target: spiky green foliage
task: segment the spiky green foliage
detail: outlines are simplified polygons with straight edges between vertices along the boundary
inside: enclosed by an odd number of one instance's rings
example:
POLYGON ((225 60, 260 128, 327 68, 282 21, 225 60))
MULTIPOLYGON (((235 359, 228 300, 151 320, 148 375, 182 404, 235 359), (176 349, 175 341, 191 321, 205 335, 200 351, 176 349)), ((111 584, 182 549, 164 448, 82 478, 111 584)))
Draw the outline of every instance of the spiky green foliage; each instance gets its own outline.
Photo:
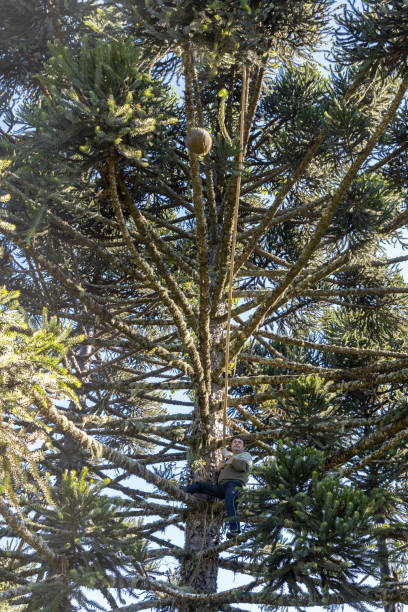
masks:
POLYGON ((2 4, 3 19, 1 26, 0 59, 0 78, 1 86, 0 107, 10 125, 14 123, 13 107, 18 107, 20 97, 27 90, 36 94, 41 88, 37 77, 42 71, 43 65, 50 56, 47 43, 59 40, 73 46, 77 45, 81 36, 85 32, 84 19, 94 10, 94 0, 84 2, 76 0, 58 0, 51 2, 44 0, 34 3, 23 0, 10 1, 4 0, 2 4), (76 36, 72 38, 71 34, 73 25, 76 30, 76 36))
POLYGON ((145 33, 155 46, 164 43, 169 51, 178 45, 192 42, 202 56, 204 61, 214 68, 220 64, 230 64, 243 57, 258 63, 268 53, 282 57, 291 56, 295 50, 310 50, 317 42, 319 35, 327 23, 329 2, 325 0, 316 2, 304 1, 275 2, 243 0, 235 2, 223 2, 216 0, 208 2, 189 1, 160 3, 146 2, 124 3, 133 27, 138 31, 145 29, 145 33))
MULTIPOLYGON (((133 40, 113 42, 98 41, 93 45, 85 37, 78 58, 60 43, 50 48, 51 56, 48 75, 40 78, 53 100, 59 98, 58 105, 44 98, 41 108, 28 108, 23 113, 24 121, 37 126, 37 132, 44 134, 43 150, 54 150, 57 142, 56 154, 82 159, 90 165, 104 158, 111 147, 115 146, 127 156, 139 159, 152 144, 152 134, 156 129, 160 131, 177 119, 172 116, 172 98, 167 87, 140 70, 140 53, 133 40), (157 113, 158 104, 161 110, 157 113)), ((37 151, 39 144, 36 138, 37 151)))
POLYGON ((46 439, 48 429, 45 423, 40 419, 36 405, 52 397, 54 401, 63 398, 69 398, 76 403, 76 396, 73 390, 78 382, 61 363, 71 346, 80 339, 70 338, 71 330, 69 326, 65 328, 61 327, 54 318, 48 322, 46 312, 43 313, 42 326, 38 329, 30 327, 26 316, 17 303, 17 292, 8 292, 3 286, 0 290, 0 323, 1 411, 0 443, 1 447, 0 461, 1 491, 17 508, 19 504, 17 494, 23 486, 29 493, 39 487, 46 498, 50 501, 49 490, 45 481, 38 471, 37 464, 43 456, 43 452, 35 447, 35 441, 46 439))
POLYGON ((142 524, 140 520, 131 519, 132 510, 129 504, 126 511, 123 506, 123 499, 113 497, 105 494, 104 490, 109 483, 109 479, 96 481, 88 478, 87 471, 85 467, 78 476, 74 471, 63 473, 60 486, 52 487, 53 503, 48 505, 26 500, 24 511, 35 513, 35 520, 27 519, 27 523, 36 531, 42 534, 42 538, 58 553, 62 560, 62 569, 56 574, 55 567, 42 567, 40 571, 41 581, 32 588, 33 600, 27 609, 34 610, 59 610, 64 604, 77 602, 85 610, 95 610, 95 600, 85 596, 80 587, 86 587, 92 589, 105 582, 115 583, 125 576, 130 582, 133 577, 143 576, 148 572, 154 572, 154 563, 148 560, 146 542, 142 536, 142 524))
POLYGON ((256 535, 253 545, 258 551, 258 570, 268 581, 271 591, 288 589, 296 597, 308 592, 312 601, 321 598, 322 604, 328 603, 327 595, 332 592, 358 601, 362 594, 358 586, 368 577, 375 578, 378 571, 378 565, 370 550, 374 539, 372 528, 385 494, 373 488, 368 495, 357 488, 342 483, 340 479, 321 475, 324 470, 325 458, 324 452, 302 446, 293 447, 286 440, 277 446, 274 459, 267 462, 255 472, 259 486, 250 491, 246 498, 247 507, 256 520, 256 535))
POLYGON ((356 63, 374 63, 384 75, 396 70, 401 72, 405 71, 407 56, 407 51, 405 43, 407 32, 406 11, 407 7, 405 0, 394 0, 390 1, 382 0, 363 0, 360 7, 355 5, 344 10, 344 14, 338 18, 339 26, 338 34, 339 40, 339 57, 342 62, 347 64, 356 63))

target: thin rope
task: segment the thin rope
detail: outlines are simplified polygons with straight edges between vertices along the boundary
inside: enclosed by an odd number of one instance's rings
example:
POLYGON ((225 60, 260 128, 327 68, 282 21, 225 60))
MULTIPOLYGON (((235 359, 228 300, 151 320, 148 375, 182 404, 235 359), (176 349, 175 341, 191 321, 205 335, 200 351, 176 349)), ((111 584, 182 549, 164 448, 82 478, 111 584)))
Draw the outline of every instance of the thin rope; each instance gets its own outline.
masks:
POLYGON ((247 99, 247 69, 245 63, 243 66, 242 81, 241 104, 239 139, 238 170, 238 174, 236 182, 235 198, 233 216, 233 226, 229 281, 227 322, 226 335, 225 360, 225 371, 223 403, 223 443, 225 446, 226 438, 227 406, 228 394, 229 355, 230 343, 230 334, 233 284, 235 256, 237 229, 238 215, 241 180, 243 165, 243 145, 247 99))

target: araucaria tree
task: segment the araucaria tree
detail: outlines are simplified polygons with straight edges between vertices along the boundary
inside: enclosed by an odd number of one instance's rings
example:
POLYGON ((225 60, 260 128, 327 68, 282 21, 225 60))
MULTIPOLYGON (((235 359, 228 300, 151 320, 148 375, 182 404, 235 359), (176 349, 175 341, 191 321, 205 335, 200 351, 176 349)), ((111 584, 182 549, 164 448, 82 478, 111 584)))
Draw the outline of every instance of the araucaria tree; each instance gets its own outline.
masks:
POLYGON ((340 9, 330 0, 37 0, 0 0, 1 281, 9 292, 18 291, 26 322, 4 321, 0 303, 1 418, 0 431, 1 524, 0 603, 29 611, 50 610, 239 610, 250 604, 268 609, 349 604, 358 610, 382 606, 389 612, 408 600, 406 561, 408 503, 407 472, 408 407, 407 287, 396 264, 408 258, 386 259, 385 241, 402 242, 407 221, 408 5, 405 0, 371 0, 340 9), (236 434, 241 435, 255 460, 253 480, 238 500, 243 534, 224 539, 225 503, 185 493, 184 486, 193 480, 214 479, 223 447, 236 434), (243 586, 227 589, 217 580, 220 569, 241 574, 243 586), (197 133, 210 150, 203 155, 194 146, 197 133), (321 49, 330 49, 323 68, 316 60, 321 49))

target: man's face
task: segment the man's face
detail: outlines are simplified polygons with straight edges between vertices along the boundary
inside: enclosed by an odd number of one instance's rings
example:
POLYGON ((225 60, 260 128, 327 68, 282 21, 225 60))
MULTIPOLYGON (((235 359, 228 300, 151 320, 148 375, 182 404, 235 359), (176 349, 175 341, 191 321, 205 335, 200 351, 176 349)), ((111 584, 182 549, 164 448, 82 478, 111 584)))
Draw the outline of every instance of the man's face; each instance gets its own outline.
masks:
POLYGON ((244 448, 244 443, 242 440, 235 438, 232 441, 231 445, 231 449, 234 454, 240 453, 243 452, 244 448))

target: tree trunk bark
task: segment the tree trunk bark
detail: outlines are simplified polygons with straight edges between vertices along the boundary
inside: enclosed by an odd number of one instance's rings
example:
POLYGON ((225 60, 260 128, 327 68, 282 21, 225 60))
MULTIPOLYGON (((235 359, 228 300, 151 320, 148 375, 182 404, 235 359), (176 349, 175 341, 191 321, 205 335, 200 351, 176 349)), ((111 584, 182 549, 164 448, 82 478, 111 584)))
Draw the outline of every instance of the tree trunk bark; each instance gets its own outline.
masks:
MULTIPOLYGON (((225 508, 219 504, 215 507, 214 502, 219 501, 204 495, 196 495, 204 501, 198 508, 191 511, 186 521, 185 544, 185 552, 189 554, 184 559, 181 566, 181 584, 199 593, 217 593, 217 584, 219 557, 218 553, 200 557, 201 551, 211 549, 220 544, 220 538, 225 515, 225 508)), ((199 443, 192 450, 196 458, 205 462, 199 470, 194 471, 194 464, 190 466, 191 480, 204 480, 216 482, 217 475, 216 471, 222 457, 220 450, 209 452, 206 448, 201 448, 199 443)), ((225 328, 225 324, 210 323, 211 363, 212 372, 222 360, 223 354, 216 348, 222 341, 225 328)), ((210 439, 221 440, 223 435, 223 420, 222 409, 210 415, 211 420, 210 439)), ((209 401, 210 409, 217 404, 220 406, 223 398, 223 382, 212 385, 209 401)), ((176 608, 180 612, 197 612, 197 604, 183 604, 176 608)), ((214 605, 200 603, 200 610, 207 612, 218 610, 214 605)), ((209 251, 209 264, 214 263, 216 247, 209 251)), ((217 311, 217 316, 223 313, 226 307, 221 302, 217 311)), ((199 431, 196 440, 200 440, 199 431)))
MULTIPOLYGON (((380 564, 381 582, 384 587, 389 583, 395 581, 396 577, 392 566, 391 559, 385 537, 378 537, 378 551, 380 555, 380 564)), ((402 612, 402 605, 397 602, 384 602, 384 612, 402 612)), ((380 517, 378 520, 379 523, 385 523, 384 517, 380 517)))
MULTIPOLYGON (((199 508, 192 510, 186 520, 185 551, 189 553, 182 563, 181 572, 181 581, 184 586, 189 586, 194 590, 201 593, 213 593, 217 591, 218 560, 218 553, 200 558, 201 551, 213 548, 219 544, 221 531, 225 513, 224 508, 214 507, 214 502, 219 501, 206 495, 197 494, 198 498, 203 500, 203 504, 200 504, 199 508)), ((211 453, 201 453, 200 458, 205 462, 199 470, 194 471, 194 464, 192 468, 192 480, 203 480, 216 482, 216 469, 221 459, 221 454, 218 450, 211 453)), ((220 411, 214 414, 211 431, 211 437, 218 440, 222 438, 222 414, 220 411)), ((222 399, 223 388, 213 388, 211 396, 211 405, 222 399)), ((192 607, 183 608, 186 612, 197 608, 192 607)), ((202 610, 212 610, 214 607, 207 607, 202 610)))

